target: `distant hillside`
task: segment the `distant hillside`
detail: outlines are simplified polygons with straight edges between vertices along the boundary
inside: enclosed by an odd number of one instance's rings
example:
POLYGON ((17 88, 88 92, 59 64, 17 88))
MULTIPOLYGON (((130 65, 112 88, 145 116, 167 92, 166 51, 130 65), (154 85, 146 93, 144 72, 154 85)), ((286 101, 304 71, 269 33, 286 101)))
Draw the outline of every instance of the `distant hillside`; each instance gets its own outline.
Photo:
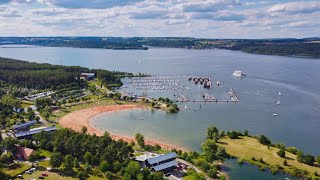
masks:
POLYGON ((210 49, 214 48, 234 50, 238 50, 249 53, 274 55, 291 56, 302 56, 307 57, 320 58, 320 38, 315 37, 300 39, 289 38, 279 39, 205 39, 182 37, 133 37, 129 38, 119 37, 0 37, 0 45, 7 44, 35 45, 40 46, 63 47, 88 48, 120 49, 136 49, 147 50, 148 46, 161 47, 178 48, 201 49, 210 49))

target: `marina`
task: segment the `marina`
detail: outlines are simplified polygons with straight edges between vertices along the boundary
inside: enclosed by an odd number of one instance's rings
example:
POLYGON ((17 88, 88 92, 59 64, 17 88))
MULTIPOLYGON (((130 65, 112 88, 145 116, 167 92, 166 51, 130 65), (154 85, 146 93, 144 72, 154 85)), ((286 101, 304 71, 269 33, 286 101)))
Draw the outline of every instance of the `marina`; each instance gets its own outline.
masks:
POLYGON ((184 84, 183 84, 178 80, 173 77, 165 76, 152 76, 150 77, 137 77, 131 78, 134 90, 185 90, 186 88, 184 84))

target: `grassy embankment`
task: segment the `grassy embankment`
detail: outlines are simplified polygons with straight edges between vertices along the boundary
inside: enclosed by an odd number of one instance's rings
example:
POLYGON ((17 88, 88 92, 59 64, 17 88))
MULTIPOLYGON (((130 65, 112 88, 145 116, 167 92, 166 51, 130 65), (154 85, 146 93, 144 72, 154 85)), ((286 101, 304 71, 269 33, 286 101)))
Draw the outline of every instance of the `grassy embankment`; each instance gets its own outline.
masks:
MULTIPOLYGON (((312 178, 316 178, 315 173, 320 174, 320 165, 318 164, 311 166, 301 163, 297 161, 297 156, 287 151, 285 152, 286 154, 285 158, 282 158, 277 155, 279 149, 274 147, 270 147, 260 144, 258 140, 252 137, 241 136, 237 139, 231 139, 227 137, 220 139, 218 145, 225 147, 227 153, 242 160, 246 161, 252 164, 259 166, 262 171, 266 168, 279 171, 281 170, 294 175, 297 169, 304 170, 308 172, 308 177, 312 178), (285 160, 287 161, 287 165, 283 165, 285 160), (258 161, 262 158, 262 162, 258 161)), ((317 178, 320 178, 318 175, 317 178)))

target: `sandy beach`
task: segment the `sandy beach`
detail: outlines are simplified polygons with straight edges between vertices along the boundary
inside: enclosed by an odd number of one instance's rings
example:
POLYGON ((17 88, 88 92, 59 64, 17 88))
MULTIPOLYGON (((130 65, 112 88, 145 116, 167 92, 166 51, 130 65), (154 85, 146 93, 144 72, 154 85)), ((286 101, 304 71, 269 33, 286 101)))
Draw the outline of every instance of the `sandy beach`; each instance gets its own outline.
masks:
MULTIPOLYGON (((114 105, 110 106, 102 106, 94 107, 77 111, 68 114, 62 118, 59 122, 59 124, 63 127, 72 129, 79 132, 83 126, 87 127, 88 131, 87 133, 92 135, 95 134, 98 136, 102 136, 104 132, 104 131, 99 130, 94 128, 90 126, 89 122, 93 117, 102 113, 109 112, 125 110, 129 109, 146 108, 148 108, 146 106, 138 105, 114 105)), ((188 151, 185 148, 172 145, 161 142, 158 142, 151 139, 146 139, 145 137, 145 144, 150 145, 154 145, 158 144, 159 145, 164 149, 180 149, 184 151, 188 151)), ((110 135, 113 139, 117 140, 122 139, 127 142, 135 141, 134 137, 122 136, 124 135, 110 133, 110 135)))

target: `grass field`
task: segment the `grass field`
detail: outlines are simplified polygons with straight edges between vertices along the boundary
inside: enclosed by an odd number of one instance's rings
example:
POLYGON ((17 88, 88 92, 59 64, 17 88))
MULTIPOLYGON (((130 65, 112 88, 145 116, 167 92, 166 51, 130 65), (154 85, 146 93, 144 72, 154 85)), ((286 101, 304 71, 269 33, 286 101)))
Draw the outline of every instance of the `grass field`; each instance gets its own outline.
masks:
MULTIPOLYGON (((46 174, 47 172, 48 176, 44 178, 47 180, 78 180, 78 178, 74 177, 70 177, 62 175, 59 175, 58 173, 43 171, 37 171, 31 174, 23 174, 23 178, 26 179, 40 179, 37 177, 41 176, 41 174, 45 172, 46 174)), ((90 180, 104 180, 107 178, 103 178, 95 176, 91 176, 87 179, 90 180)))
POLYGON ((15 177, 20 174, 25 172, 27 170, 31 168, 31 165, 26 163, 16 163, 9 165, 2 169, 2 171, 6 173, 8 175, 12 177, 15 177))
POLYGON ((263 167, 269 168, 277 166, 281 166, 284 170, 284 171, 293 174, 293 166, 299 169, 308 171, 311 177, 315 171, 320 175, 320 165, 316 164, 315 166, 311 166, 301 163, 296 160, 296 155, 286 151, 286 157, 282 158, 277 155, 279 149, 274 147, 268 147, 259 143, 258 140, 252 137, 246 137, 242 136, 238 139, 234 139, 226 138, 220 139, 218 145, 225 147, 227 153, 240 159, 242 159, 250 163, 263 167), (287 160, 288 166, 283 165, 284 160, 287 160), (263 159, 264 163, 257 161, 261 158, 263 159), (256 161, 252 160, 253 156, 256 160, 256 161))

